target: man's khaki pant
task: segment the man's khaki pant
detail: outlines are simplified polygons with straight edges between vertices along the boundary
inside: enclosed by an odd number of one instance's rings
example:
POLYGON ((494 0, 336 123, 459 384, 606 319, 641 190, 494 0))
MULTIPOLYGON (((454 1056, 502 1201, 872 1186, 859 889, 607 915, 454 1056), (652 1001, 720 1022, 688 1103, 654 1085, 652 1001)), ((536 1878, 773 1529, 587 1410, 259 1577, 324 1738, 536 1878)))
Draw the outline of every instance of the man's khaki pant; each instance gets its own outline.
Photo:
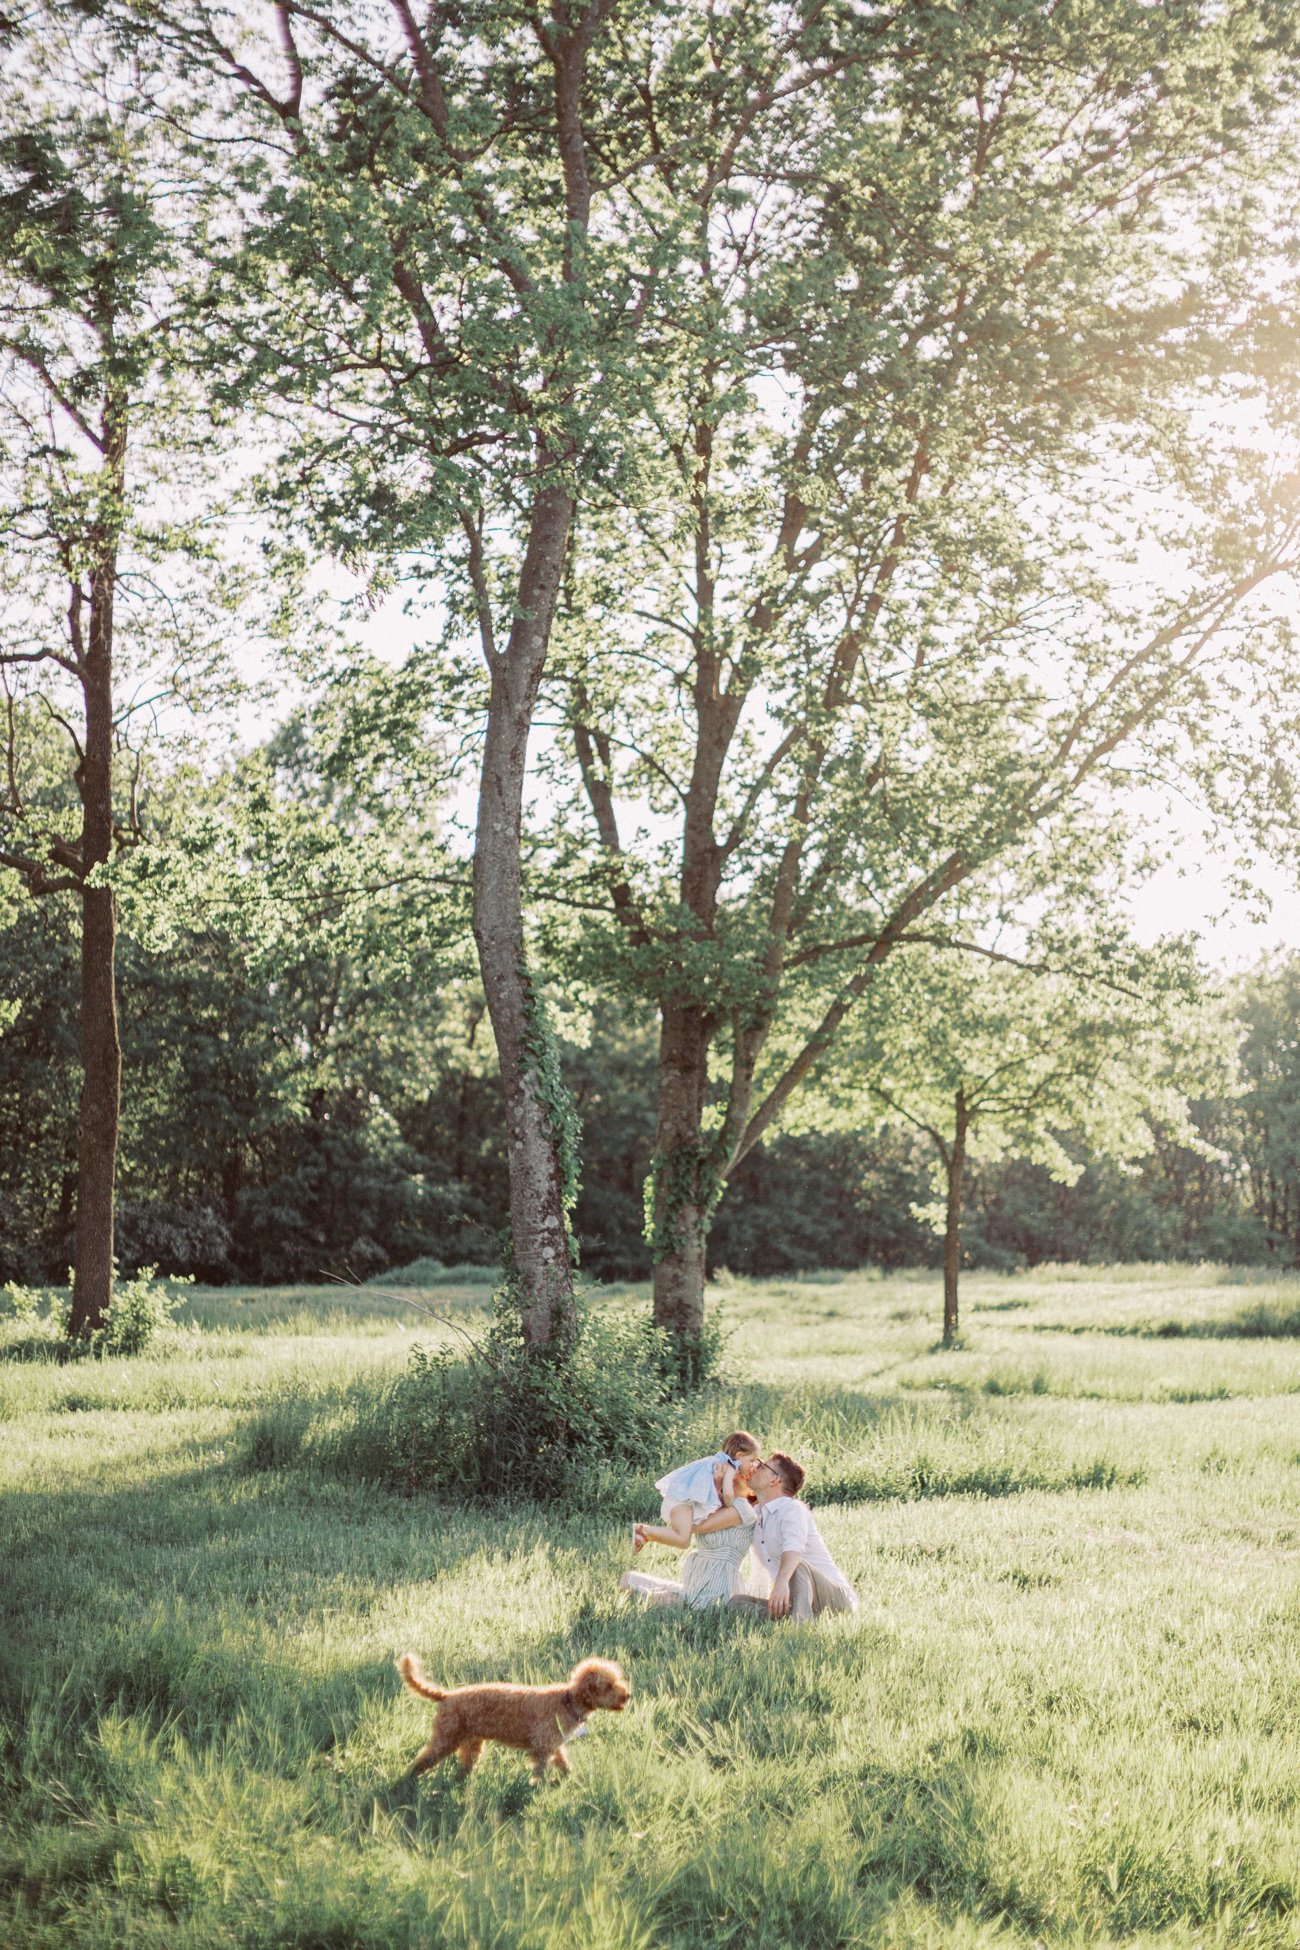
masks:
MULTIPOLYGON (((851 1596, 841 1587, 816 1578, 805 1563, 796 1566, 790 1581, 790 1609, 786 1616, 797 1622, 805 1622, 824 1611, 846 1612, 854 1608, 851 1596)), ((737 1594, 728 1601, 731 1609, 769 1618, 767 1599, 745 1594, 737 1594)))

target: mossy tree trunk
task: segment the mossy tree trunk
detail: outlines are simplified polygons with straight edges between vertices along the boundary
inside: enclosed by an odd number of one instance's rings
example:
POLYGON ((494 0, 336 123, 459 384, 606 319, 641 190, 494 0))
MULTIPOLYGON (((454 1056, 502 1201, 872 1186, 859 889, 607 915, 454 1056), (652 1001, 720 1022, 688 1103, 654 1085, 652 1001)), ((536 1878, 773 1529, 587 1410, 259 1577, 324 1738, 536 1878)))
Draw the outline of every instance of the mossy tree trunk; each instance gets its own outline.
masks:
POLYGON ((510 1191, 511 1247, 525 1342, 537 1349, 565 1339, 573 1324, 574 1296, 566 1207, 569 1198, 556 1103, 547 1100, 544 1053, 537 1044, 545 1034, 530 985, 524 932, 520 848, 528 741, 554 614, 574 504, 566 487, 545 478, 549 457, 543 454, 512 630, 499 654, 485 637, 491 690, 481 777, 474 865, 473 928, 498 1055, 504 1100, 510 1191))

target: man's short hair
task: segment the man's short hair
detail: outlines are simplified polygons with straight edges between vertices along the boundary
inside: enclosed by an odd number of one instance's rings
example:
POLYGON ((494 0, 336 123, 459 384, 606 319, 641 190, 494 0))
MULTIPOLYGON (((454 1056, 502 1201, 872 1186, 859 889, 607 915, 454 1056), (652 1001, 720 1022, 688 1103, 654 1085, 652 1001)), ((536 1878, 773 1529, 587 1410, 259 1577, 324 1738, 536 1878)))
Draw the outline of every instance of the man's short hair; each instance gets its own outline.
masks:
POLYGON ((768 1459, 769 1464, 780 1475, 786 1494, 793 1497, 798 1496, 805 1480, 805 1470, 785 1452, 772 1452, 768 1459))

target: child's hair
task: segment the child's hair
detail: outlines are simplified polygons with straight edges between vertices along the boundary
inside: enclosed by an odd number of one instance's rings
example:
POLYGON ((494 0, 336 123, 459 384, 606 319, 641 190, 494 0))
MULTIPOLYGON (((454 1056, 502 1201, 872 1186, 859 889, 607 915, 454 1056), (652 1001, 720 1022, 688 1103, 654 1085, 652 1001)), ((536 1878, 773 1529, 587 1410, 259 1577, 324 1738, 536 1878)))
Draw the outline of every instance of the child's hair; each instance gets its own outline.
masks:
POLYGON ((759 1454, 759 1445, 757 1439, 747 1431, 741 1430, 728 1435, 720 1447, 733 1461, 759 1454))

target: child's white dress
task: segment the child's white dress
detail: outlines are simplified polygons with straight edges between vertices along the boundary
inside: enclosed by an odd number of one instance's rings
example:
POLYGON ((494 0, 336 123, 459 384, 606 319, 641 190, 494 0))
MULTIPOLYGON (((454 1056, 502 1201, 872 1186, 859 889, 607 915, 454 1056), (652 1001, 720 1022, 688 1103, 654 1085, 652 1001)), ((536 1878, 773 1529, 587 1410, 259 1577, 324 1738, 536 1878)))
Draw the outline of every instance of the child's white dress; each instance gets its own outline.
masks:
POLYGON ((729 1468, 735 1469, 735 1460, 723 1451, 682 1466, 656 1481, 655 1487, 660 1491, 662 1499, 661 1511, 662 1519, 667 1522, 674 1506, 686 1503, 692 1505, 692 1522, 699 1522, 722 1505, 714 1478, 715 1466, 720 1463, 729 1468))

